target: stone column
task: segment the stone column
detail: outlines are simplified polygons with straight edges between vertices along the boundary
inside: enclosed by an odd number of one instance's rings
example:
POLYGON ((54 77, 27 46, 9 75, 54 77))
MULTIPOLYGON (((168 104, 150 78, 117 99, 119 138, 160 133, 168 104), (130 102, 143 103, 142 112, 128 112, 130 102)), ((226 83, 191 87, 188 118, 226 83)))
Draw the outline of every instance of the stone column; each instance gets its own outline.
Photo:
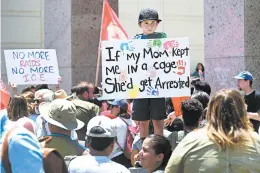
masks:
POLYGON ((71 0, 44 0, 44 33, 45 31, 44 38, 44 47, 47 49, 56 49, 57 56, 60 74, 62 78, 61 88, 66 90, 69 94, 70 89, 72 85, 72 69, 71 65, 72 59, 71 61, 72 54, 71 47, 72 45, 71 40, 72 36, 71 21, 71 0))
MULTIPOLYGON (((101 23, 103 0, 95 0, 91 1, 85 0, 65 0, 61 1, 57 0, 45 0, 45 6, 44 10, 45 18, 45 48, 51 48, 56 49, 58 58, 60 74, 63 79, 60 87, 63 88, 68 92, 72 86, 76 85, 78 82, 83 81, 94 82, 95 80, 96 67, 101 23)), ((118 13, 118 0, 110 0, 108 1, 115 12, 118 13)), ((101 81, 101 66, 100 69, 100 76, 99 80, 101 81)))
POLYGON ((246 70, 251 71, 255 78, 254 87, 260 88, 259 79, 260 45, 259 33, 260 29, 260 0, 234 0, 226 1, 204 0, 204 14, 205 48, 205 57, 206 79, 211 85, 213 92, 223 88, 236 88, 236 81, 232 78, 241 71, 246 70))
POLYGON ((258 89, 260 89, 260 1, 258 0, 245 0, 245 33, 244 31, 245 39, 245 55, 246 53, 245 62, 245 69, 249 71, 253 74, 254 78, 253 86, 258 89))
MULTIPOLYGON (((103 4, 103 0, 95 0, 91 1, 85 0, 73 0, 72 3, 72 58, 71 56, 72 64, 72 83, 75 84, 81 81, 95 82, 97 59, 99 42, 100 34, 101 23, 103 4)), ((108 2, 116 13, 118 13, 118 0, 109 0, 108 2)), ((101 67, 100 65, 99 81, 101 81, 101 67)))

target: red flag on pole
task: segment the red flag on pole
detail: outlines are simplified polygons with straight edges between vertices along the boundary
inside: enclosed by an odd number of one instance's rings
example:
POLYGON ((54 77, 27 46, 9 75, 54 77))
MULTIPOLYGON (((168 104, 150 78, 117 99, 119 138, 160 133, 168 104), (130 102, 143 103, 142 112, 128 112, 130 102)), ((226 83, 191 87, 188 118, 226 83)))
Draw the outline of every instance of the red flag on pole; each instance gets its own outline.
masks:
MULTIPOLYGON (((107 1, 108 0, 104 0, 103 3, 103 8, 101 26, 99 49, 102 46, 101 45, 101 41, 106 40, 128 40, 128 36, 126 32, 120 23, 120 22, 117 16, 107 1)), ((95 84, 97 87, 98 83, 98 79, 100 63, 100 49, 98 51, 96 74, 95 84)))
POLYGON ((7 108, 10 98, 10 95, 4 83, 1 78, 0 76, 0 103, 1 101, 0 106, 0 110, 7 108))
POLYGON ((120 22, 117 16, 107 1, 108 0, 104 0, 103 7, 103 14, 102 19, 101 34, 100 39, 103 40, 127 40, 128 38, 128 36, 126 32, 120 23, 120 22))

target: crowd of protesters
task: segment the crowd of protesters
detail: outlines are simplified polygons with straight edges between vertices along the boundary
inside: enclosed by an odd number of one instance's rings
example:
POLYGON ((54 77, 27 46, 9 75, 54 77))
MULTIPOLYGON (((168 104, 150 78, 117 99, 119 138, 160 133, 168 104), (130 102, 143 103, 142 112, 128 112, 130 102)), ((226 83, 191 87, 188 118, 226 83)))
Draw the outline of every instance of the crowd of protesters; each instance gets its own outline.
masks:
POLYGON ((209 84, 195 77, 191 82, 192 96, 180 103, 181 115, 176 117, 174 104, 170 98, 165 98, 165 115, 163 131, 163 135, 155 134, 152 120, 149 124, 148 135, 144 138, 140 137, 140 121, 132 119, 132 109, 134 102, 130 100, 103 100, 100 96, 101 89, 90 83, 82 82, 71 89, 69 96, 64 90, 60 89, 53 91, 46 85, 32 86, 24 89, 20 95, 13 87, 16 94, 11 100, 6 110, 1 110, 1 171, 6 173, 6 163, 5 142, 8 141, 8 156, 12 172, 46 172, 43 149, 40 142, 49 137, 44 146, 46 148, 55 148, 65 162, 67 171, 71 173, 106 172, 129 172, 133 169, 142 169, 148 172, 244 172, 260 172, 260 167, 258 163, 260 159, 260 136, 258 135, 259 125, 260 98, 258 92, 252 88, 253 78, 252 74, 248 72, 242 72, 234 78, 237 79, 238 88, 246 93, 243 97, 239 91, 224 89, 212 94, 209 84), (134 137, 130 151, 126 151, 130 131, 134 137), (130 127, 136 128, 134 132, 129 130, 130 127))
MULTIPOLYGON (((102 99, 102 89, 88 82, 81 82, 72 88, 69 94, 57 86, 55 91, 51 90, 49 86, 45 84, 24 88, 21 94, 17 92, 15 85, 12 85, 14 94, 7 108, 0 111, 0 147, 1 159, 0 164, 2 173, 81 173, 126 173, 140 171, 145 171, 149 173, 207 173, 260 173, 260 138, 259 134, 260 110, 260 94, 252 86, 254 80, 252 74, 246 71, 240 73, 234 77, 237 81, 238 89, 244 92, 243 97, 238 90, 223 89, 212 94, 210 85, 205 81, 206 77, 203 64, 199 63, 194 73, 191 74, 191 97, 157 98, 127 100, 123 99, 109 100, 102 99)), ((140 12, 138 23, 144 33, 136 35, 135 39, 166 38, 166 34, 155 32, 160 20, 156 11, 151 9, 145 9, 140 12)))

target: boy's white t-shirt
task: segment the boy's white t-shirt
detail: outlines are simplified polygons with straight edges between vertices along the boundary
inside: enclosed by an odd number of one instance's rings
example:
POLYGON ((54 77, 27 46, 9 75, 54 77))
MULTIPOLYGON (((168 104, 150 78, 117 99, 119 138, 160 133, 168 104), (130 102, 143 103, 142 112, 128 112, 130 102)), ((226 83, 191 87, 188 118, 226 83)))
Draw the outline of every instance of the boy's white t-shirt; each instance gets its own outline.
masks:
MULTIPOLYGON (((118 117, 114 119, 112 119, 112 120, 117 129, 117 143, 115 143, 113 152, 109 155, 109 158, 113 158, 118 156, 122 154, 126 143, 127 127, 126 123, 121 119, 123 117, 118 117), (118 145, 119 143, 120 147, 118 145)), ((134 121, 133 123, 132 119, 127 119, 123 118, 128 124, 129 125, 134 126, 134 121)))

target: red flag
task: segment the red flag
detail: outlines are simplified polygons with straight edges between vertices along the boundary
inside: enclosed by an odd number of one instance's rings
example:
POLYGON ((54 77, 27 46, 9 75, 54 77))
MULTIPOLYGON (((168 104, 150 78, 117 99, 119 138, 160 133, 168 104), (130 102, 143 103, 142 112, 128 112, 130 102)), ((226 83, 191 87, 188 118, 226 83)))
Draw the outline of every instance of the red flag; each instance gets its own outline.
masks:
POLYGON ((104 0, 103 5, 103 13, 101 31, 101 40, 127 40, 128 38, 128 36, 126 32, 120 23, 120 22, 117 16, 107 1, 108 0, 104 0))
POLYGON ((0 76, 0 110, 7 108, 10 98, 10 95, 4 83, 1 78, 0 76))
MULTIPOLYGON (((101 25, 100 40, 99 47, 101 47, 101 41, 106 40, 128 40, 128 36, 126 32, 120 23, 120 22, 117 16, 107 1, 108 0, 104 0, 103 3, 103 9, 101 25)), ((98 79, 100 62, 100 56, 101 52, 99 48, 98 55, 97 63, 96 74, 95 84, 97 87, 98 83, 98 79)))

